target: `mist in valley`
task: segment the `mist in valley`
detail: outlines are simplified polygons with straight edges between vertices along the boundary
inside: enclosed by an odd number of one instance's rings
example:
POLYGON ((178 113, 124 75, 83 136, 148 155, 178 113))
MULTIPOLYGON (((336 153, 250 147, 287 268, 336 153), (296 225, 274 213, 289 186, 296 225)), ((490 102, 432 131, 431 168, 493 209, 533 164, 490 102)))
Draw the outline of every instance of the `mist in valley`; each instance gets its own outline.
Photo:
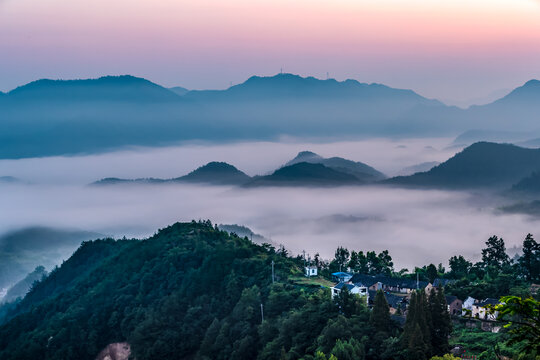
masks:
MULTIPOLYGON (((234 187, 185 184, 90 186, 91 182, 110 176, 127 178, 150 177, 168 178, 182 175, 209 161, 226 161, 251 175, 268 173, 284 164, 302 150, 312 150, 324 156, 340 156, 369 164, 389 176, 400 173, 403 168, 424 162, 443 161, 459 150, 451 147, 449 139, 431 139, 373 140, 327 143, 300 143, 290 140, 279 143, 264 142, 221 145, 191 144, 169 148, 139 149, 89 156, 40 158, 0 161, 1 175, 13 176, 20 181, 0 184, 0 233, 35 226, 91 232, 119 238, 124 236, 142 238, 152 235, 156 230, 178 221, 209 219, 214 223, 244 225, 278 245, 282 244, 293 253, 305 251, 313 256, 317 252, 324 258, 332 258, 337 246, 344 246, 352 250, 390 250, 397 270, 432 263, 446 263, 451 256, 461 254, 472 260, 478 260, 481 249, 489 236, 496 234, 506 240, 508 248, 519 246, 527 232, 535 233, 540 224, 536 219, 521 215, 508 215, 497 211, 505 200, 489 193, 430 190, 416 190, 377 185, 346 187, 308 188, 298 187, 269 187, 250 189, 234 187)), ((78 246, 76 242, 70 244, 72 251, 78 246)))

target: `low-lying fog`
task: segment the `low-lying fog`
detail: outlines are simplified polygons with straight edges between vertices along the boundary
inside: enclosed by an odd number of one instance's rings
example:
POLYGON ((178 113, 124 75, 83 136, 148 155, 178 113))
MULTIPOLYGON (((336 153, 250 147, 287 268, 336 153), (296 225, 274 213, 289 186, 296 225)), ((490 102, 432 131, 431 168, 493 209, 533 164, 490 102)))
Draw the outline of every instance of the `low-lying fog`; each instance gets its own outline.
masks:
POLYGON ((409 190, 379 187, 305 188, 260 188, 247 190, 229 187, 182 185, 127 185, 96 187, 86 184, 104 177, 174 177, 182 175, 209 161, 227 161, 251 175, 270 172, 295 156, 298 151, 311 150, 326 157, 339 156, 367 163, 389 175, 397 174, 402 168, 427 161, 444 161, 455 153, 457 149, 448 149, 449 139, 393 141, 381 140, 352 142, 300 144, 292 142, 278 143, 248 143, 210 146, 193 145, 156 149, 142 149, 90 156, 62 157, 0 161, 0 176, 14 176, 26 182, 21 184, 0 184, 0 233, 28 226, 38 225, 86 230, 116 236, 139 237, 151 235, 155 230, 177 221, 188 221, 192 219, 210 219, 215 223, 242 224, 295 252, 319 253, 326 258, 331 258, 337 245, 363 251, 389 249, 397 268, 441 262, 446 265, 449 257, 458 253, 477 260, 486 239, 494 233, 506 239, 508 248, 520 244, 528 232, 535 233, 540 223, 521 215, 505 215, 496 213, 497 200, 484 195, 458 192, 409 190))

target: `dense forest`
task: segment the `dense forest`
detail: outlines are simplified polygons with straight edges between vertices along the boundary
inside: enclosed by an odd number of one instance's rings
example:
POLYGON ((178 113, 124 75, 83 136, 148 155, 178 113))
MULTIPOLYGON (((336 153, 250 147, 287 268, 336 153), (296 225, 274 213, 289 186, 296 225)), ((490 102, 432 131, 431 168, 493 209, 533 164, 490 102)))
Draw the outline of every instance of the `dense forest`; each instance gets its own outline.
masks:
MULTIPOLYGON (((269 244, 257 245, 249 240, 220 230, 208 221, 177 223, 144 240, 106 239, 84 242, 71 258, 35 284, 23 299, 0 308, 0 359, 95 359, 98 353, 110 343, 126 342, 131 345, 132 357, 138 359, 339 359, 389 359, 418 360, 447 356, 451 347, 475 336, 475 346, 482 351, 479 360, 493 359, 495 352, 518 359, 535 359, 535 350, 525 352, 521 342, 502 345, 512 338, 511 332, 481 333, 451 319, 447 309, 443 289, 413 292, 406 317, 390 315, 389 306, 382 291, 377 292, 371 310, 364 299, 345 290, 335 297, 317 281, 307 281, 303 274, 305 259, 301 256, 290 256, 283 247, 275 248, 269 244)), ((449 271, 431 264, 414 270, 423 278, 442 277, 460 280, 446 290, 458 296, 460 291, 471 293, 489 291, 489 296, 519 294, 527 297, 527 284, 538 279, 540 249, 531 235, 524 242, 524 255, 515 263, 506 256, 503 240, 495 237, 489 239, 483 252, 482 264, 472 264, 459 256, 451 259, 449 271)), ((315 258, 323 277, 336 269, 352 268, 370 273, 385 273, 391 276, 417 276, 405 270, 395 273, 390 253, 359 252, 338 248, 335 259, 328 262, 315 258)))

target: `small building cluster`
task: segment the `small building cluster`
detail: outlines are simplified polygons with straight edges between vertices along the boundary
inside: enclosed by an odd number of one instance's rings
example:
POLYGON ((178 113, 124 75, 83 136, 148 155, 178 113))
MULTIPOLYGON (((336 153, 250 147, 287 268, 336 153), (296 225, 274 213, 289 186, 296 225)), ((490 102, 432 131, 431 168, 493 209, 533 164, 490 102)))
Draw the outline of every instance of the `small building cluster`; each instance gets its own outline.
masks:
MULTIPOLYGON (((377 291, 382 290, 389 305, 391 314, 406 314, 409 301, 412 292, 416 290, 423 290, 429 293, 434 289, 447 286, 453 282, 453 280, 445 279, 435 279, 432 283, 406 278, 398 278, 378 275, 355 274, 344 272, 337 272, 332 274, 332 278, 336 283, 331 289, 331 294, 332 298, 338 295, 343 289, 347 289, 350 293, 359 295, 365 297, 367 306, 372 306, 377 291)), ((455 296, 449 295, 445 296, 449 314, 455 317, 461 316, 490 321, 495 320, 497 316, 496 312, 488 311, 489 307, 499 303, 497 299, 490 298, 481 300, 470 297, 464 301, 461 300, 455 296)))

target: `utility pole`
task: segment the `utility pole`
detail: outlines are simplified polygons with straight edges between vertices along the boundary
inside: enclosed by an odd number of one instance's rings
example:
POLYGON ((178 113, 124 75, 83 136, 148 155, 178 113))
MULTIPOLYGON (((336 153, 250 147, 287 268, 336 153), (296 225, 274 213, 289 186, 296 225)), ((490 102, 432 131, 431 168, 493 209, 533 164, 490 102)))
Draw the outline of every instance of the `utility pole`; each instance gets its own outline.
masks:
POLYGON ((272 283, 273 285, 275 281, 274 268, 274 264, 275 264, 273 260, 272 259, 272 264, 271 262, 272 268, 272 283))
POLYGON ((263 309, 263 305, 261 302, 260 306, 261 312, 261 325, 264 321, 264 314, 263 309))
POLYGON ((417 271, 417 285, 416 283, 417 287, 417 290, 419 290, 419 274, 417 271))

